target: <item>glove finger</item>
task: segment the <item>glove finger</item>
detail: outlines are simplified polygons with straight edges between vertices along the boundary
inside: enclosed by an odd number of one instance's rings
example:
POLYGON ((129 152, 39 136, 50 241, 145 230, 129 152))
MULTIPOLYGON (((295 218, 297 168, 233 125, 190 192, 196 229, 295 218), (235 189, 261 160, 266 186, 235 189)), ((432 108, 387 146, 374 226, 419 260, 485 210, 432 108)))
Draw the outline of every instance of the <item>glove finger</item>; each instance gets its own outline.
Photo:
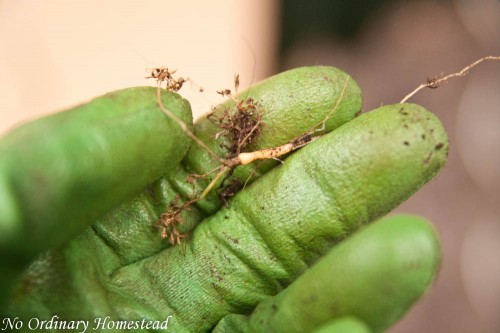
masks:
MULTIPOLYGON (((374 332, 382 332, 406 313, 411 306, 427 289, 437 274, 440 258, 439 243, 433 227, 423 219, 412 216, 398 216, 382 220, 360 231, 335 248, 317 262, 286 289, 277 295, 259 304, 247 321, 240 323, 241 332, 309 332, 335 318, 346 316, 357 318, 367 325, 374 332)), ((324 327, 320 332, 337 332, 331 327, 324 327)))
MULTIPOLYGON (((121 90, 98 98, 82 106, 32 122, 14 130, 0 141, 0 258, 22 265, 43 249, 53 247, 74 236, 101 215, 160 177, 180 161, 188 149, 190 141, 177 124, 161 112, 156 103, 156 89, 148 87, 121 90)), ((192 117, 189 103, 175 94, 164 95, 164 104, 187 123, 191 125, 192 117)))
MULTIPOLYGON (((313 333, 371 333, 369 327, 361 321, 352 317, 342 317, 330 321, 319 328, 314 330, 313 333)), ((248 333, 253 331, 249 327, 248 322, 249 316, 230 314, 223 318, 218 324, 212 332, 215 333, 248 333)), ((267 330, 267 326, 264 330, 254 332, 271 332, 271 330, 267 330)), ((291 327, 288 323, 285 327, 291 327)))
POLYGON ((344 317, 339 319, 333 320, 313 332, 314 333, 369 333, 373 332, 366 326, 366 324, 361 321, 351 317, 344 317))
POLYGON ((413 104, 397 104, 383 107, 363 115, 308 145, 288 158, 284 164, 272 170, 234 197, 228 208, 224 208, 196 228, 184 254, 179 248, 170 248, 157 255, 115 271, 111 282, 129 299, 147 299, 154 307, 143 305, 132 306, 126 311, 146 313, 151 317, 160 317, 165 313, 172 313, 186 331, 205 331, 213 326, 228 313, 247 313, 263 300, 276 294, 293 281, 310 265, 337 243, 359 227, 384 215, 405 200, 438 172, 446 160, 447 142, 446 134, 438 119, 423 108, 413 104), (137 281, 150 281, 146 285, 137 281))

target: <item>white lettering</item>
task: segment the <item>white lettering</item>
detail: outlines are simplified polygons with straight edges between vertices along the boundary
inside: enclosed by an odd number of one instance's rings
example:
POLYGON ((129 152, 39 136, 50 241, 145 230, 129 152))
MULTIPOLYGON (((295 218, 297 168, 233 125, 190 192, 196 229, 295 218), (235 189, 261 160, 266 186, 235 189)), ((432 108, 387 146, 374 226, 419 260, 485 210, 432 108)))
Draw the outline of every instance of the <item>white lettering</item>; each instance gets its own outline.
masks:
POLYGON ((104 318, 104 320, 103 321, 101 317, 95 319, 94 322, 97 325, 92 329, 94 330, 101 329, 101 330, 105 329, 105 325, 106 321, 111 317, 108 316, 104 318))
MULTIPOLYGON (((54 315, 50 320, 45 322, 45 329, 50 329, 55 328, 54 325, 57 325, 57 320, 58 316, 56 315, 54 315), (54 323, 54 320, 56 320, 56 323, 54 323)), ((44 328, 43 326, 40 328, 44 328)))
POLYGON ((4 318, 2 322, 4 326, 1 330, 3 331, 8 329, 12 330, 14 329, 18 329, 22 328, 23 324, 23 322, 18 319, 20 318, 16 317, 14 319, 8 318, 4 318))
POLYGON ((78 321, 77 324, 76 329, 80 328, 79 327, 80 322, 84 328, 83 330, 78 333, 84 333, 86 332, 89 325, 89 322, 88 321, 80 320, 82 321, 78 321))
MULTIPOLYGON (((99 317, 94 319, 94 325, 93 330, 110 330, 114 329, 119 330, 136 330, 140 329, 142 330, 146 329, 147 330, 151 329, 158 330, 160 329, 165 330, 168 328, 169 322, 173 317, 172 315, 168 315, 164 321, 151 321, 144 319, 135 321, 119 320, 112 320, 110 316, 107 316, 104 318, 99 317)), ((85 328, 79 333, 85 333, 87 329, 89 323, 82 321, 78 321, 72 324, 78 326, 81 322, 85 328)))
POLYGON ((113 323, 116 324, 116 329, 126 329, 129 322, 125 321, 117 321, 113 323))
POLYGON ((28 326, 30 330, 33 330, 38 328, 40 324, 40 320, 37 318, 31 318, 28 323, 28 326), (32 326, 32 321, 36 322, 35 323, 35 326, 32 326))
POLYGON ((161 327, 161 329, 167 329, 168 327, 169 319, 173 317, 174 316, 170 315, 166 318, 166 320, 162 322, 161 327), (162 325, 166 324, 165 325, 165 326, 162 325))

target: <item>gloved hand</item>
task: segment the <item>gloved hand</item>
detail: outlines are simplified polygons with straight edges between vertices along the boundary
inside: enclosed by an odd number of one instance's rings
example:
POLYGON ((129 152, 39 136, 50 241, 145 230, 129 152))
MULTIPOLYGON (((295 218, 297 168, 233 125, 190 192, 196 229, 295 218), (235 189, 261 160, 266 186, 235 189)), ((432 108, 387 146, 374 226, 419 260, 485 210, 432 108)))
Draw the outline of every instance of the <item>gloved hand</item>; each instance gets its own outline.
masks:
MULTIPOLYGON (((0 141, 0 209, 1 311, 3 317, 34 326, 61 329, 62 321, 88 320, 88 329, 125 331, 125 323, 133 331, 151 331, 168 320, 168 331, 185 332, 381 332, 392 324, 423 294, 436 275, 440 258, 439 244, 433 227, 417 216, 395 216, 364 227, 388 213, 434 176, 446 161, 447 136, 438 119, 420 106, 409 104, 388 105, 359 116, 361 97, 358 85, 343 72, 332 67, 309 67, 288 71, 271 78, 240 94, 239 98, 253 97, 263 114, 263 125, 257 140, 248 150, 282 145, 327 120, 323 132, 330 132, 288 156, 283 162, 268 160, 237 168, 232 177, 249 182, 224 206, 215 191, 184 213, 180 232, 191 231, 178 247, 161 238, 155 222, 177 194, 184 200, 203 190, 211 176, 192 184, 185 182, 189 173, 204 174, 218 165, 157 107, 154 88, 140 87, 113 92, 74 109, 32 122, 13 131, 0 141)), ((194 132, 222 157, 225 153, 216 125, 203 117, 194 127, 194 132)), ((189 103, 174 93, 163 92, 163 104, 188 124, 192 123, 189 103)), ((224 107, 229 108, 236 102, 227 101, 224 107)), ((84 331, 83 323, 74 332, 84 331)))

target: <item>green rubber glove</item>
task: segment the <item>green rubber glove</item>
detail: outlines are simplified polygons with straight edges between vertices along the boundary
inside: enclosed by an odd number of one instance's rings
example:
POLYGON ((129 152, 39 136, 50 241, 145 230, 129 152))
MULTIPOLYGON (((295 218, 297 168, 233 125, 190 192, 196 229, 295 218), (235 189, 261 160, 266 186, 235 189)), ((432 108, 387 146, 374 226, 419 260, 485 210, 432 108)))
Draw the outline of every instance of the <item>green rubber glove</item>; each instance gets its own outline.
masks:
MULTIPOLYGON (((446 134, 437 117, 415 104, 388 105, 355 118, 362 106, 358 85, 340 70, 329 67, 305 67, 285 72, 269 79, 240 94, 239 98, 253 97, 262 111, 264 124, 258 139, 248 150, 278 146, 293 139, 326 120, 325 135, 286 157, 284 163, 269 160, 236 169, 233 177, 249 183, 224 206, 214 191, 183 215, 182 231, 190 231, 182 246, 170 246, 153 224, 178 193, 183 200, 204 189, 210 178, 189 185, 185 180, 190 173, 204 174, 218 164, 157 107, 154 87, 129 88, 100 97, 80 107, 29 123, 11 132, 0 141, 0 237, 2 329, 8 324, 60 332, 63 320, 69 326, 86 320, 89 330, 129 331, 166 331, 187 332, 381 332, 398 320, 425 291, 436 275, 440 256, 438 239, 431 225, 420 218, 409 216, 390 217, 364 228, 392 210, 433 177, 445 163, 448 145, 446 134)), ((226 154, 222 138, 214 139, 220 129, 203 117, 194 127, 195 134, 221 156, 226 154)), ((187 124, 192 123, 189 103, 174 93, 163 92, 163 104, 187 124)), ((73 332, 85 331, 83 322, 73 332)), ((224 104, 228 109, 234 102, 224 104)))

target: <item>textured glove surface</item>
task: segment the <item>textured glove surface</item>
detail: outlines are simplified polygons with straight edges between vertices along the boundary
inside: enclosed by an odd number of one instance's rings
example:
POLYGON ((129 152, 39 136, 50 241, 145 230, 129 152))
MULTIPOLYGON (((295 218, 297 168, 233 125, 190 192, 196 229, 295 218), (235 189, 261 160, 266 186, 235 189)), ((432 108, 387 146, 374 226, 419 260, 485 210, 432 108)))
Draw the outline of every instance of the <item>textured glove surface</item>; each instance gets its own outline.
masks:
MULTIPOLYGON (((303 294, 317 281, 330 280, 324 259, 301 275, 323 255, 329 263, 340 261, 347 277, 364 267, 363 255, 371 256, 373 274, 360 275, 359 285, 366 298, 384 302, 371 284, 380 282, 378 276, 390 267, 392 274, 411 262, 410 276, 394 274, 394 284, 406 288, 384 313, 386 320, 373 322, 363 307, 380 308, 378 304, 352 303, 348 308, 303 318, 297 332, 327 324, 331 318, 348 315, 359 317, 377 332, 398 319, 422 293, 435 275, 439 253, 435 235, 424 221, 403 224, 394 232, 410 238, 412 229, 423 236, 407 247, 426 249, 412 261, 394 257, 389 250, 369 251, 358 238, 356 250, 329 250, 360 227, 381 217, 405 200, 439 171, 446 159, 447 143, 446 133, 435 116, 419 106, 411 104, 388 105, 353 119, 362 106, 359 88, 345 73, 329 67, 310 67, 286 72, 265 81, 238 97, 250 96, 260 104, 264 117, 262 132, 252 149, 276 146, 290 141, 329 117, 324 129, 329 133, 289 156, 284 162, 270 161, 242 168, 234 176, 244 180, 253 172, 252 182, 232 199, 227 207, 221 205, 215 193, 184 215, 184 230, 193 229, 184 250, 161 239, 153 223, 178 192, 186 199, 194 190, 185 180, 189 173, 205 173, 217 165, 170 120, 156 108, 153 88, 135 88, 110 94, 69 112, 42 120, 5 138, 0 149, 8 152, 0 158, 0 193, 14 204, 0 225, 11 233, 1 244, 4 254, 14 254, 26 262, 41 250, 47 249, 30 266, 10 297, 7 314, 26 318, 49 318, 56 314, 62 318, 93 319, 106 316, 123 320, 164 320, 172 314, 171 325, 176 332, 201 332, 211 330, 224 318, 217 329, 224 333, 240 319, 242 331, 273 331, 295 315, 289 313, 278 319, 271 316, 273 300, 291 308, 303 301, 291 296, 296 288, 303 294), (17 159, 14 148, 25 134, 27 142, 43 135, 49 136, 47 146, 30 148, 31 158, 17 159), (48 165, 42 170, 43 190, 33 190, 33 169, 48 165), (233 315, 249 315, 259 303, 266 313, 263 325, 257 324, 257 313, 234 320, 233 315), (13 165, 28 165, 24 180, 14 169, 13 165), (359 267, 350 263, 351 254, 362 260, 359 267), (54 130, 55 134, 36 128, 44 125, 54 130), (299 287, 286 287, 298 278, 299 287), (82 230, 76 238, 67 240, 82 230)), ((223 157, 225 152, 214 138, 218 128, 204 118, 195 125, 195 133, 223 157)), ((189 104, 174 94, 165 94, 165 105, 190 124, 189 104)), ((381 231, 374 231, 366 237, 368 244, 384 243, 386 235, 381 231)), ((346 283, 340 278, 334 283, 346 283)))

